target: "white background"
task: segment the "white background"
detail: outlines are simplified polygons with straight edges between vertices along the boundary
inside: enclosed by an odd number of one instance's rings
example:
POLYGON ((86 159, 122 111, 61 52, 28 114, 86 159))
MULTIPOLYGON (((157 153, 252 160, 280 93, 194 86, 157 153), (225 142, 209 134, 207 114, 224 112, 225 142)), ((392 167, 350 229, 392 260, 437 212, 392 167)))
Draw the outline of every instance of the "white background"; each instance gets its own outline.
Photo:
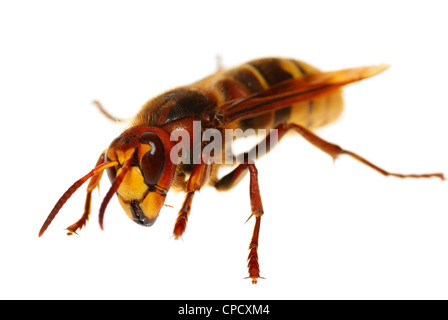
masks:
MULTIPOLYGON (((176 208, 165 208, 154 226, 144 229, 128 219, 114 197, 105 215, 105 232, 99 230, 97 213, 101 199, 95 191, 91 220, 78 236, 66 237, 64 229, 82 215, 85 187, 71 198, 42 238, 37 237, 39 229, 58 198, 72 183, 93 167, 100 153, 124 129, 104 118, 90 103, 98 98, 113 115, 130 118, 150 98, 170 88, 196 81, 216 70, 215 55, 221 55, 225 66, 233 66, 258 57, 277 56, 302 59, 326 71, 385 62, 393 66, 382 74, 345 89, 346 109, 340 121, 318 132, 323 137, 361 155, 388 170, 405 173, 448 172, 447 29, 445 1, 276 1, 165 1, 156 5, 146 1, 1 1, 0 6, 0 87, 1 125, 0 298, 121 299, 448 299, 448 184, 437 179, 421 180, 387 178, 345 156, 333 163, 330 157, 295 136, 288 137, 270 154, 257 163, 265 214, 262 219, 259 251, 262 280, 254 287, 246 277, 246 258, 254 220, 244 223, 250 213, 248 178, 227 194, 206 188, 196 195, 184 240, 176 241, 170 235, 184 196, 171 194, 166 202, 176 208)), ((102 197, 110 185, 106 178, 101 185, 102 197)))

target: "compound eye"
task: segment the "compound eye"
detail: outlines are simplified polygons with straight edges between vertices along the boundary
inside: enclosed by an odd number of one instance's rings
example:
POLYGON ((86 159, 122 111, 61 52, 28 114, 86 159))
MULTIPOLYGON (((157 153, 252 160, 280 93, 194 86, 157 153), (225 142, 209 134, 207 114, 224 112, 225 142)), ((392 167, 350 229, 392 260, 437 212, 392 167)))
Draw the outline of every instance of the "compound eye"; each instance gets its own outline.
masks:
POLYGON ((144 180, 147 185, 155 185, 160 179, 163 173, 164 168, 165 164, 165 152, 163 144, 159 137, 155 133, 151 132, 147 132, 140 135, 139 139, 140 143, 150 145, 150 150, 144 154, 140 160, 140 168, 143 174, 144 180))

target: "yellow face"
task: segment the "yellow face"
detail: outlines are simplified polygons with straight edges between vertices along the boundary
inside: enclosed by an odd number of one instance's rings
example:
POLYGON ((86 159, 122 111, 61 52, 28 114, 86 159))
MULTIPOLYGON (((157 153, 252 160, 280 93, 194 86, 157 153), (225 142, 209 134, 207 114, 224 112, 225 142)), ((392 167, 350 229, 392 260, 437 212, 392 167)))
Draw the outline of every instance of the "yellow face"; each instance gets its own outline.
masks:
POLYGON ((161 194, 157 192, 151 191, 149 187, 145 184, 141 171, 138 167, 132 167, 126 175, 123 181, 120 185, 117 191, 117 196, 120 203, 127 215, 135 222, 143 226, 151 226, 157 218, 166 198, 166 194, 161 194))
POLYGON ((113 168, 108 169, 109 177, 113 183, 113 180, 122 173, 124 163, 130 162, 131 166, 127 168, 123 178, 116 192, 120 203, 129 218, 140 225, 145 226, 150 226, 154 224, 164 203, 168 191, 174 174, 174 168, 166 161, 166 151, 164 145, 158 135, 153 132, 140 132, 135 128, 124 132, 121 136, 114 140, 108 150, 107 155, 108 160, 116 161, 120 164, 113 168))

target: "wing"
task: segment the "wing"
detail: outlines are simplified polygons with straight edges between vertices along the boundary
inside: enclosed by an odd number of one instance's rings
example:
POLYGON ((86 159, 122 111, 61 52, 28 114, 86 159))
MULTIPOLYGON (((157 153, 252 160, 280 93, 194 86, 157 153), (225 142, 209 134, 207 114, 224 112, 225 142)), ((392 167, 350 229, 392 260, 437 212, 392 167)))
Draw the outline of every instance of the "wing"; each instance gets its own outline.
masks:
POLYGON ((260 92, 247 97, 233 100, 226 103, 220 106, 216 109, 212 118, 219 120, 219 125, 223 125, 235 121, 255 117, 264 113, 271 112, 301 101, 305 101, 329 94, 341 88, 342 86, 371 77, 383 71, 390 66, 382 64, 381 65, 355 68, 336 71, 313 74, 305 77, 288 80, 280 83, 260 92))

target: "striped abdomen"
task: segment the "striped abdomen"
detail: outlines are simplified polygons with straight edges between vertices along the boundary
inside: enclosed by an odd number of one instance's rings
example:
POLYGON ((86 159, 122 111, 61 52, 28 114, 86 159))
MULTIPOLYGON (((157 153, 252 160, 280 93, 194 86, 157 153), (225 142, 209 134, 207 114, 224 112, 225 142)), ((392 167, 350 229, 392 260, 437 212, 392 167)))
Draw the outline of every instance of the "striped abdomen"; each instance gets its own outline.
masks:
MULTIPOLYGON (((221 71, 192 85, 202 89, 206 88, 214 92, 219 104, 233 99, 247 96, 263 90, 283 81, 293 78, 298 78, 315 73, 321 72, 313 67, 303 62, 290 59, 266 58, 251 61, 236 68, 221 71)), ((300 124, 312 128, 316 128, 324 125, 336 120, 341 113, 343 106, 343 102, 340 92, 327 96, 312 100, 292 104, 276 111, 267 113, 256 117, 238 121, 237 123, 232 123, 231 127, 238 127, 244 130, 249 128, 258 129, 268 129, 277 126, 278 124, 288 122, 300 124)))

